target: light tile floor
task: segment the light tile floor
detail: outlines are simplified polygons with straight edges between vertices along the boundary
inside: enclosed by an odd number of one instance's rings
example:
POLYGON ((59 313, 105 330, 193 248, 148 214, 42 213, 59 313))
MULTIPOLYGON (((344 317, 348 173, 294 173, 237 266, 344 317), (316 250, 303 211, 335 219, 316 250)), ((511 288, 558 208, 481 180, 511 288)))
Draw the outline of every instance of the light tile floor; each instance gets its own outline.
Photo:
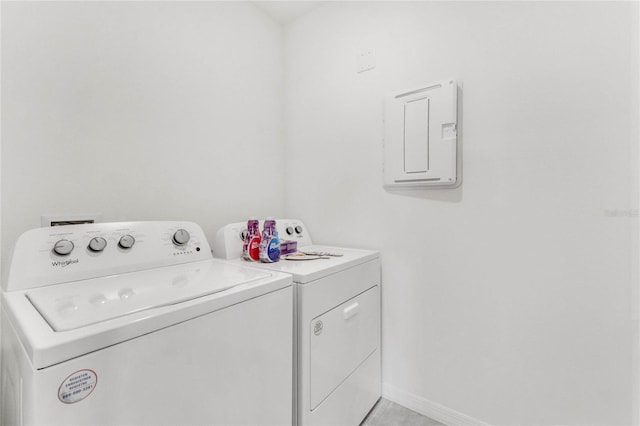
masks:
POLYGON ((381 398, 361 424, 360 426, 444 426, 444 424, 415 412, 385 399, 381 398))

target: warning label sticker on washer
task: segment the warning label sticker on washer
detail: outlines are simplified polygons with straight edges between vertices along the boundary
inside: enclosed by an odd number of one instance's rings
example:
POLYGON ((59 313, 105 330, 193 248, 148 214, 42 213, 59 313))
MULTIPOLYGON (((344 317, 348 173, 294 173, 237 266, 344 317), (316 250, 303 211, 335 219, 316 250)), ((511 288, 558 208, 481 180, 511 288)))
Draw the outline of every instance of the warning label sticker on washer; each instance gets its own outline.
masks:
POLYGON ((95 388, 97 383, 97 374, 93 371, 88 369, 84 369, 75 372, 66 378, 59 387, 58 393, 58 397, 61 402, 69 404, 78 402, 89 396, 95 388))

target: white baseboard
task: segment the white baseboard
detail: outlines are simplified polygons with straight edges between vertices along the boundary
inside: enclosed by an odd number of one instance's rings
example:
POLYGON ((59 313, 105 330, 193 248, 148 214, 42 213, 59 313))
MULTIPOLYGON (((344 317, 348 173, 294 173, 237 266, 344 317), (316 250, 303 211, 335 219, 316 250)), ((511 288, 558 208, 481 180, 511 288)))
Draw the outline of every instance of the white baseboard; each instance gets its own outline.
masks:
POLYGON ((487 423, 479 420, 432 401, 423 398, 400 389, 392 385, 387 384, 383 384, 382 395, 384 398, 417 412, 447 425, 452 426, 491 426, 487 423))

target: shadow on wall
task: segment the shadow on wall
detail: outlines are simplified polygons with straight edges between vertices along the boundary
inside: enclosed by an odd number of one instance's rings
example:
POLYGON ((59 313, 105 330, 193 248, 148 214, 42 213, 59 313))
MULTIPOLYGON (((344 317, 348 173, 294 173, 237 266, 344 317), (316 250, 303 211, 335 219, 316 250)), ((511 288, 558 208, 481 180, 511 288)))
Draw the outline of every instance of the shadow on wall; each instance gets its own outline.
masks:
POLYGON ((440 189, 431 188, 430 190, 426 191, 423 189, 409 189, 391 190, 387 188, 386 191, 392 195, 409 197, 430 200, 454 203, 458 203, 462 200, 463 194, 462 186, 458 186, 457 188, 451 189, 444 188, 440 189))

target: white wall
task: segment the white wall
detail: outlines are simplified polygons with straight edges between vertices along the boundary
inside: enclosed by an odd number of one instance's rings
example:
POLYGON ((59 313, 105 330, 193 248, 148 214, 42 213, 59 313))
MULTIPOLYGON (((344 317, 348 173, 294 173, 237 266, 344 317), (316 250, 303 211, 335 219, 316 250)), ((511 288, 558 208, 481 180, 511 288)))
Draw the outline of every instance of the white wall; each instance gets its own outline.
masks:
POLYGON ((637 204, 637 141, 631 136, 638 123, 636 95, 638 79, 638 4, 595 2, 405 2, 331 2, 293 23, 285 31, 285 114, 287 149, 286 214, 304 219, 318 242, 377 248, 383 253, 383 355, 384 393, 391 398, 431 414, 442 405, 449 414, 462 414, 494 424, 631 424, 638 404, 632 376, 638 297, 635 271, 637 204), (451 77, 463 81, 461 119, 463 147, 463 186, 454 190, 423 190, 394 195, 381 188, 382 99, 387 92, 451 77), (362 48, 376 49, 377 69, 356 75, 355 55, 362 48))
POLYGON ((2 2, 2 241, 3 263, 6 267, 15 239, 25 230, 40 226, 40 214, 100 212, 104 221, 157 220, 194 220, 202 225, 210 238, 218 227, 251 215, 278 216, 283 213, 282 68, 282 29, 248 2, 2 2))
MULTIPOLYGON (((634 395, 636 395, 636 401, 640 398, 640 288, 640 284, 634 287, 635 292, 634 299, 639 302, 633 306, 634 312, 634 317, 637 329, 636 336, 634 344, 635 350, 633 358, 635 370, 633 376, 635 379, 634 395)), ((632 259, 636 259, 632 275, 633 282, 640 283, 640 251, 640 227, 638 221, 634 221, 634 225, 633 234, 635 238, 633 250, 631 251, 632 259)), ((632 140, 640 141, 640 79, 636 79, 631 87, 632 92, 636 92, 636 96, 632 103, 632 111, 638 118, 634 124, 632 132, 632 140)), ((640 69, 640 42, 633 47, 632 56, 634 59, 634 69, 640 69)), ((640 7, 636 7, 636 12, 635 29, 640 39, 640 7)), ((639 205, 640 193, 640 188, 633 188, 632 199, 635 205, 639 205)), ((635 403, 635 411, 634 424, 640 424, 640 402, 635 403)), ((640 144, 634 144, 635 151, 632 156, 638 159, 638 164, 640 164, 640 144)), ((640 182, 640 172, 639 167, 635 167, 633 177, 636 182, 640 182)))

